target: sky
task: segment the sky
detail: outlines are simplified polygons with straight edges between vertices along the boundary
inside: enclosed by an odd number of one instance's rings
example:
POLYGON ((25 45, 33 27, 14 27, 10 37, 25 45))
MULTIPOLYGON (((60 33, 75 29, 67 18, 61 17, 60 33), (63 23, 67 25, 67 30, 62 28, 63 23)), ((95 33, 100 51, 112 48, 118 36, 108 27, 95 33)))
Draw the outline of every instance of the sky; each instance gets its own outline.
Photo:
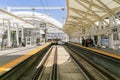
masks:
MULTIPOLYGON (((7 9, 7 7, 44 7, 42 6, 49 7, 65 7, 66 5, 66 0, 1 0, 0 3, 0 8, 5 9, 7 9)), ((66 10, 64 10, 64 11, 60 9, 61 10, 35 10, 36 12, 45 13, 43 14, 48 14, 52 17, 59 21, 59 22, 63 23, 63 16, 65 19, 66 15, 66 10)), ((33 9, 29 10, 29 11, 33 11, 31 10, 33 9)))

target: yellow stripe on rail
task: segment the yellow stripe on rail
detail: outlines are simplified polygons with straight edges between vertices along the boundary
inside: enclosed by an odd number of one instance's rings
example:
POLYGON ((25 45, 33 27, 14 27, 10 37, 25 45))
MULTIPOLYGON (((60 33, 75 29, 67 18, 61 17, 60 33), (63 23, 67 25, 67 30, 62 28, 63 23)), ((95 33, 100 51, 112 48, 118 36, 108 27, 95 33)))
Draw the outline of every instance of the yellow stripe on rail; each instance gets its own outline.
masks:
POLYGON ((35 54, 46 47, 50 45, 52 43, 46 43, 45 45, 41 46, 40 47, 36 49, 31 51, 31 52, 28 53, 23 56, 16 59, 0 67, 0 74, 11 69, 13 67, 26 59, 35 54))

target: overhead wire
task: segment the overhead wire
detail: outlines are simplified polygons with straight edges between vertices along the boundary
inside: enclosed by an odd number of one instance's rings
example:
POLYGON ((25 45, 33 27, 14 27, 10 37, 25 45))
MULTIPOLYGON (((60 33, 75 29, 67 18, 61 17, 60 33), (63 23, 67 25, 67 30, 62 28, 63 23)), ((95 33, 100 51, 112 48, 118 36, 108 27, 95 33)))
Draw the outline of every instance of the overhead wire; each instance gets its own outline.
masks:
MULTIPOLYGON (((46 4, 46 7, 48 7, 48 5, 47 1, 43 0, 44 4, 46 4)), ((47 15, 50 16, 49 12, 46 8, 47 15)))
MULTIPOLYGON (((40 0, 42 7, 46 8, 45 7, 45 3, 44 0, 40 0)), ((48 12, 45 8, 44 10, 47 15, 48 15, 48 12)))

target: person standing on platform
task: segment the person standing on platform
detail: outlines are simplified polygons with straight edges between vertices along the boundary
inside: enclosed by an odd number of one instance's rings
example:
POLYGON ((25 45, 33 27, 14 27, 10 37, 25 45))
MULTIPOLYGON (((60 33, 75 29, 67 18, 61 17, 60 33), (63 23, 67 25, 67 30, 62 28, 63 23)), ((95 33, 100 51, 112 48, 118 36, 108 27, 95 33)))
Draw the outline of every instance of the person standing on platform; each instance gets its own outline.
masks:
POLYGON ((84 38, 82 40, 82 46, 85 46, 86 44, 86 42, 84 38))

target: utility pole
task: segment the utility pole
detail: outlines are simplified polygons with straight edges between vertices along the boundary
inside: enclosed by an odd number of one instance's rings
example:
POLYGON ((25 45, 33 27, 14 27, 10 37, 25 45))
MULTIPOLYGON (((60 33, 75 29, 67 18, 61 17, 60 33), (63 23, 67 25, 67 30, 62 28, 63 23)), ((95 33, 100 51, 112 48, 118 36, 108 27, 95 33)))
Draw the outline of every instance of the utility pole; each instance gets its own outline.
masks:
POLYGON ((33 19, 33 26, 34 24, 34 19, 35 13, 34 15, 35 8, 32 8, 33 15, 32 13, 33 19))

